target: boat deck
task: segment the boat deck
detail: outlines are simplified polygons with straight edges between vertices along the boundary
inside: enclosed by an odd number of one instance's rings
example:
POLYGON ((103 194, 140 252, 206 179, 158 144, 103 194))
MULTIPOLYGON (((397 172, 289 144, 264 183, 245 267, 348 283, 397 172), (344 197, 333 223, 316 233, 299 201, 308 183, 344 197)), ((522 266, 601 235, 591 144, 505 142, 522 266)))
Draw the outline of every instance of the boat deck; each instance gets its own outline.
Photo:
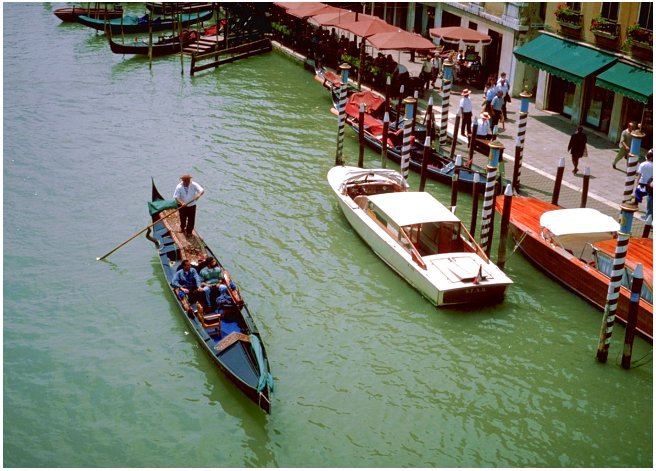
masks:
POLYGON ((183 49, 184 54, 201 54, 214 51, 217 47, 217 45, 223 44, 224 37, 223 35, 212 35, 208 36, 202 36, 198 40, 188 43, 183 49))

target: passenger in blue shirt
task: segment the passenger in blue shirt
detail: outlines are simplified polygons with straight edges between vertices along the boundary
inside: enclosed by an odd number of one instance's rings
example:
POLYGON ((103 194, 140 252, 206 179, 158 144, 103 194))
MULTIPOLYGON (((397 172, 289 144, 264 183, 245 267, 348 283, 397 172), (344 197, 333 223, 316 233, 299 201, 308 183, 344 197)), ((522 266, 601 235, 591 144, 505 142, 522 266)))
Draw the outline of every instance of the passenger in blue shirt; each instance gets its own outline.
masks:
POLYGON ((191 308, 190 303, 196 302, 199 297, 199 294, 204 294, 202 290, 200 290, 201 283, 201 279, 195 268, 192 267, 190 261, 186 259, 182 261, 181 268, 176 273, 171 283, 177 296, 181 301, 186 311, 190 314, 191 308))

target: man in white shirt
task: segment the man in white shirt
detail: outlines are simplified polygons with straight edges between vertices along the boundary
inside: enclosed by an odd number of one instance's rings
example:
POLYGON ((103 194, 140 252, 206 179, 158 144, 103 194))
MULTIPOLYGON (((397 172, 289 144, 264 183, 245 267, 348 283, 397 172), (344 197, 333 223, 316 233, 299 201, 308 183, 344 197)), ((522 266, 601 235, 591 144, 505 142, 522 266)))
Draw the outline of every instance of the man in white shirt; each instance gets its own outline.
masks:
POLYGON ((503 91, 503 99, 502 112, 505 120, 507 120, 507 114, 506 103, 510 102, 510 98, 508 94, 509 92, 510 85, 506 77, 506 73, 502 72, 497 82, 497 90, 503 91))
POLYGON ((176 187, 173 196, 181 207, 179 208, 180 224, 180 230, 188 236, 192 235, 195 223, 196 202, 204 193, 202 186, 195 182, 192 182, 192 175, 186 174, 180 177, 181 181, 176 187))
POLYGON ((459 107, 462 113, 461 134, 469 137, 471 134, 472 114, 473 108, 472 103, 469 96, 471 92, 468 89, 464 89, 461 93, 462 97, 459 104, 459 107))
POLYGON ((645 215, 645 219, 649 216, 653 214, 653 149, 650 149, 646 155, 646 160, 639 165, 636 177, 636 187, 634 192, 635 198, 637 203, 641 203, 644 196, 647 196, 647 209, 645 215))
POLYGON ((476 138, 483 139, 491 139, 492 135, 491 133, 490 120, 490 115, 486 112, 482 112, 477 122, 477 127, 476 138))

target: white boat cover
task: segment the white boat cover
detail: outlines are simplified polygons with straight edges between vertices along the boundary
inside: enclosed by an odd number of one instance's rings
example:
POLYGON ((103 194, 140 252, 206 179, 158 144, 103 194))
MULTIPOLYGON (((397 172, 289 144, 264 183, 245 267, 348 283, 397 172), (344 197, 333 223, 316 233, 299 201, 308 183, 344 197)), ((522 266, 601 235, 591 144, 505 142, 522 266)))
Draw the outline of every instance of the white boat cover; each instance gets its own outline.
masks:
POLYGON ((563 209, 544 212, 540 219, 540 225, 549 230, 554 236, 560 236, 570 234, 579 234, 608 233, 620 231, 620 224, 612 218, 592 208, 575 208, 573 209, 563 209))
POLYGON ((372 202, 393 221, 399 226, 405 226, 430 222, 458 222, 459 220, 456 216, 430 194, 425 192, 397 192, 369 196, 369 200, 372 202))

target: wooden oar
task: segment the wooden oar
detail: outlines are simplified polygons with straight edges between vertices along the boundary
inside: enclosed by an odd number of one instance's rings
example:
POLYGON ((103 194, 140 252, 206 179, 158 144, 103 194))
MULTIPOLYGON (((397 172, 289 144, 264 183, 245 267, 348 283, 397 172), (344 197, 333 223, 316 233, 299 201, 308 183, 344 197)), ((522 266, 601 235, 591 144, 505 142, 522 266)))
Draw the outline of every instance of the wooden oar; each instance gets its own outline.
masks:
POLYGON ((185 203, 177 208, 175 211, 173 211, 147 226, 126 240, 104 255, 95 259, 99 261, 104 259, 135 238, 152 227, 159 222, 174 214, 178 211, 183 207, 187 206, 188 203, 185 203))

